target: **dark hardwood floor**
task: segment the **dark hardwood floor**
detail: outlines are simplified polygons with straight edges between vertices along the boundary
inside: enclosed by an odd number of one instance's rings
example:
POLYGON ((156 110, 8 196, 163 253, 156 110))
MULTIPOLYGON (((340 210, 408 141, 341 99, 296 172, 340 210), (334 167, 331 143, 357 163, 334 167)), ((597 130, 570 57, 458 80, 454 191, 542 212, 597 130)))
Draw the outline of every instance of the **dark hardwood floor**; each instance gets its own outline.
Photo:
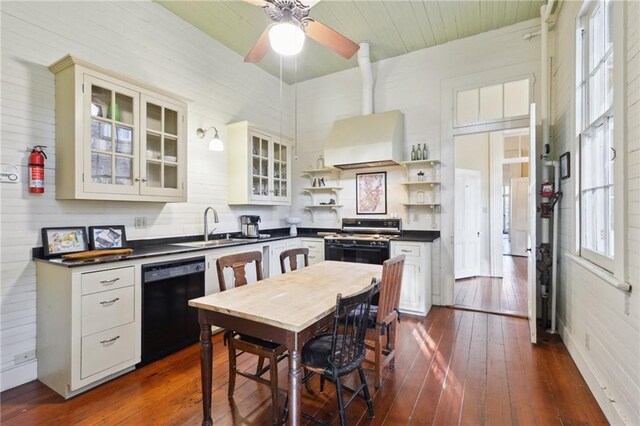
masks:
POLYGON ((503 260, 503 278, 477 277, 456 280, 454 286, 454 305, 464 308, 474 309, 488 312, 503 313, 522 316, 526 317, 528 312, 527 303, 527 258, 504 255, 503 260))
MULTIPOLYGON (((540 345, 530 346, 527 320, 433 306, 427 318, 404 316, 399 326, 396 370, 385 370, 382 386, 377 392, 373 387, 373 372, 366 372, 374 400, 375 418, 368 418, 365 403, 358 399, 348 409, 348 425, 462 424, 467 425, 542 425, 607 424, 606 420, 559 337, 539 333, 540 345)), ((1 425, 198 425, 201 421, 199 346, 195 345, 66 401, 42 384, 35 381, 1 393, 1 425)), ((270 392, 269 387, 238 377, 233 403, 227 399, 227 353, 219 333, 214 339, 213 413, 215 425, 264 425, 270 423, 270 392)), ((316 377, 310 384, 312 391, 303 390, 303 411, 338 424, 334 386, 327 383, 324 394, 318 391, 318 381, 316 377)), ((287 363, 280 363, 280 380, 283 396, 287 378, 287 363)), ((238 361, 245 367, 256 362, 256 358, 243 354, 238 361)))

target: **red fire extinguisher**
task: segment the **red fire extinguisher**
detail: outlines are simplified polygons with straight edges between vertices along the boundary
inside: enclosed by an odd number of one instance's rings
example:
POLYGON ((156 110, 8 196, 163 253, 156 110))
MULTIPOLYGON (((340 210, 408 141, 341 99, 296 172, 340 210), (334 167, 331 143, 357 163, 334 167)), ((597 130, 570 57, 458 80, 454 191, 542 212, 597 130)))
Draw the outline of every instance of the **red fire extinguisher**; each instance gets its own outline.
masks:
POLYGON ((36 145, 31 149, 31 153, 29 157, 29 192, 34 193, 44 193, 44 161, 47 157, 43 149, 47 146, 36 145))

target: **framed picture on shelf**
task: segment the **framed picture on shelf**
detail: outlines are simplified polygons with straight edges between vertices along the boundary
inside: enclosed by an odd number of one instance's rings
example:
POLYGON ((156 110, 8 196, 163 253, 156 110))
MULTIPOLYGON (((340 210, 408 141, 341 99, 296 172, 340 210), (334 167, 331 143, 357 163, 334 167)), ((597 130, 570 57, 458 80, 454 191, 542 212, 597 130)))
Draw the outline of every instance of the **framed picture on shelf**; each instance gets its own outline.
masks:
POLYGON ((89 227, 89 231, 90 245, 93 250, 113 249, 124 248, 126 247, 127 243, 126 239, 125 226, 121 225, 114 225, 112 226, 93 226, 89 227))
POLYGON ((561 179, 566 179, 570 177, 570 152, 565 152, 565 153, 561 155, 559 159, 560 163, 560 175, 561 179))
POLYGON ((356 174, 356 214, 387 214, 386 173, 387 172, 373 172, 371 173, 362 173, 356 174))
POLYGON ((53 227, 49 228, 42 228, 43 251, 45 257, 55 257, 65 254, 85 251, 89 248, 86 231, 85 227, 53 227))

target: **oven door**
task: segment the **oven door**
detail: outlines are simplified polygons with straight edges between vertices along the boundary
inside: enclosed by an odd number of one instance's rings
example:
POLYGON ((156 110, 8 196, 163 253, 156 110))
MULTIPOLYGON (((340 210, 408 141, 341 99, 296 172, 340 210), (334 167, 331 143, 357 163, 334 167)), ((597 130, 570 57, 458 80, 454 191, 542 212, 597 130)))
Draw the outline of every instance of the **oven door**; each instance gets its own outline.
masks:
POLYGON ((362 245, 325 240, 325 260, 341 261, 348 262, 374 264, 382 265, 385 260, 389 259, 389 247, 374 247, 367 245, 362 245))

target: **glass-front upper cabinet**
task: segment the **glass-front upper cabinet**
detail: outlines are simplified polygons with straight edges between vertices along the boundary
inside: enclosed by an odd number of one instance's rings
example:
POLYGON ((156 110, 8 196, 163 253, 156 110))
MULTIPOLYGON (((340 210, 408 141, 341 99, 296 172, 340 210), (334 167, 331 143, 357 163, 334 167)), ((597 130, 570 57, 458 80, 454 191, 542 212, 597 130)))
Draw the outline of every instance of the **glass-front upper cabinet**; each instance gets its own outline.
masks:
POLYGON ((87 192, 102 192, 106 191, 122 194, 133 194, 138 193, 138 187, 134 179, 138 175, 137 152, 138 94, 126 88, 95 78, 88 76, 85 80, 85 101, 88 120, 90 121, 85 139, 85 167, 84 186, 87 192))
POLYGON ((291 205, 291 155, 290 140, 269 131, 250 125, 247 121, 227 124, 227 134, 228 142, 226 146, 228 161, 228 192, 227 201, 229 205, 291 205))
POLYGON ((182 137, 184 109, 177 105, 150 96, 142 95, 142 120, 144 124, 141 148, 142 167, 145 171, 141 180, 143 194, 169 194, 174 193, 178 195, 184 190, 184 164, 186 164, 186 138, 182 137))
POLYGON ((49 70, 55 74, 56 90, 56 199, 76 199, 169 202, 186 202, 186 177, 187 156, 186 127, 187 104, 185 99, 68 55, 49 66, 49 70))
POLYGON ((269 170, 269 165, 270 157, 269 153, 270 145, 270 137, 257 133, 252 133, 250 145, 251 149, 252 166, 250 171, 251 177, 251 185, 250 192, 252 200, 266 201, 270 199, 269 170))
POLYGON ((289 195, 289 177, 288 173, 289 159, 289 150, 287 145, 281 141, 278 140, 273 142, 273 168, 272 172, 273 180, 273 191, 272 195, 275 200, 287 201, 289 195))

